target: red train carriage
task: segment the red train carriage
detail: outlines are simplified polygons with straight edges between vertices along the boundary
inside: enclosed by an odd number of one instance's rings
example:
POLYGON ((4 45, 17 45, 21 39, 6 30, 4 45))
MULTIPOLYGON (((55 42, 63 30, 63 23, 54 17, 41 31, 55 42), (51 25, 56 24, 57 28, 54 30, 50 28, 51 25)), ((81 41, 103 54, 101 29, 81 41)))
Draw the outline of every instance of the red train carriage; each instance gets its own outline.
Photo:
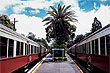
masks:
POLYGON ((18 69, 19 68, 20 68, 26 65, 27 64, 28 64, 34 61, 40 57, 44 56, 46 54, 45 52, 47 51, 45 47, 42 46, 27 38, 26 37, 19 34, 14 31, 13 31, 10 29, 0 24, 0 73, 7 73, 12 72, 18 69), (41 54, 41 55, 38 54, 42 53, 41 54))
POLYGON ((109 71, 110 67, 110 24, 108 24, 108 25, 101 29, 95 32, 87 37, 79 43, 76 44, 71 47, 68 51, 69 54, 70 52, 73 56, 77 56, 79 59, 84 61, 98 68, 99 69, 104 71, 105 72, 110 73, 110 69, 109 71))

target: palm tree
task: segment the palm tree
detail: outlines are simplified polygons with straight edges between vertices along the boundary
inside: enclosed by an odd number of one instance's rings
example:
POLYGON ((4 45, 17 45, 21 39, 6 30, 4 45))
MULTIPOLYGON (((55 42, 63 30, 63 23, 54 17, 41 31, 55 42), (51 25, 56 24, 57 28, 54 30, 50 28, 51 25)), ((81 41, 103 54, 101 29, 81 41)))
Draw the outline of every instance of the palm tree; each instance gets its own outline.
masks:
POLYGON ((59 45, 64 43, 68 41, 70 37, 73 38, 75 34, 73 33, 76 29, 75 25, 71 25, 70 22, 74 22, 73 23, 77 21, 79 21, 74 17, 77 17, 73 14, 75 14, 74 11, 70 11, 69 9, 71 6, 70 5, 66 7, 64 6, 66 5, 62 6, 59 4, 58 3, 58 8, 56 9, 52 6, 49 7, 53 10, 52 11, 48 11, 47 15, 48 14, 51 16, 49 16, 43 20, 44 21, 42 22, 47 21, 44 25, 48 26, 46 28, 46 34, 47 32, 46 37, 48 38, 46 38, 48 42, 51 41, 51 38, 55 39, 56 43, 59 44, 59 45))

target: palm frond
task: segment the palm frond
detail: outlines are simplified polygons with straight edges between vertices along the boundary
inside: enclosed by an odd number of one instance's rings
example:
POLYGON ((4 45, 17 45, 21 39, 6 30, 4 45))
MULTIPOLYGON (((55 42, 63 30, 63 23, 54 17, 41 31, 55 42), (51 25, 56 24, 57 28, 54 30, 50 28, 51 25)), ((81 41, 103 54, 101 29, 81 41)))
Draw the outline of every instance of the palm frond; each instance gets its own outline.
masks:
POLYGON ((57 10, 52 6, 49 7, 57 14, 57 10))
POLYGON ((52 23, 54 21, 52 20, 47 22, 44 24, 44 26, 52 23))
POLYGON ((63 17, 65 17, 71 15, 73 13, 70 11, 65 13, 64 12, 63 17))
POLYGON ((65 4, 62 8, 62 12, 64 10, 65 6, 65 4))
POLYGON ((65 19, 66 21, 77 22, 78 20, 76 18, 70 17, 66 17, 65 19))
POLYGON ((47 15, 48 14, 50 14, 50 15, 55 17, 57 15, 52 11, 48 11, 47 15))
POLYGON ((64 14, 67 10, 67 9, 71 7, 71 5, 67 6, 64 10, 64 14))
POLYGON ((52 17, 48 17, 46 18, 41 22, 47 21, 51 21, 52 19, 52 17))
POLYGON ((62 10, 60 3, 58 6, 58 13, 60 17, 62 10))

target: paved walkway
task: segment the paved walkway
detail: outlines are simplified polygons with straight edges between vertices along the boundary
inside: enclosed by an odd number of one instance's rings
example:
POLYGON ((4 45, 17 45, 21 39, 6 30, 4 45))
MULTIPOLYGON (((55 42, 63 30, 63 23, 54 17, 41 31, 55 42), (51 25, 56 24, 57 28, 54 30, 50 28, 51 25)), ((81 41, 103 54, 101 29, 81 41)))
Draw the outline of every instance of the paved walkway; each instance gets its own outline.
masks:
POLYGON ((55 63, 51 57, 51 55, 48 55, 47 57, 41 65, 35 72, 36 73, 81 73, 77 67, 69 56, 70 55, 66 55, 68 56, 68 60, 66 61, 55 61, 55 63))

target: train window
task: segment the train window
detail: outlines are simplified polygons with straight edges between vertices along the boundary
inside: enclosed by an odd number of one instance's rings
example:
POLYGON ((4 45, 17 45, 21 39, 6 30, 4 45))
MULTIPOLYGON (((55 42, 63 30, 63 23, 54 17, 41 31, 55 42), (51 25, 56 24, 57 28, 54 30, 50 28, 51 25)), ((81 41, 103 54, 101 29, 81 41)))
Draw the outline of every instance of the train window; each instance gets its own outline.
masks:
POLYGON ((33 45, 33 50, 32 50, 34 55, 35 51, 34 49, 35 49, 33 45))
POLYGON ((28 54, 30 54, 30 43, 28 46, 28 54))
POLYGON ((94 40, 92 40, 92 54, 94 54, 94 40))
POLYGON ((33 46, 31 44, 31 54, 33 54, 33 46))
POLYGON ((96 39, 95 42, 95 54, 98 54, 98 39, 96 39))
POLYGON ((39 47, 37 47, 37 53, 39 53, 39 47))
POLYGON ((86 42, 85 44, 84 53, 86 53, 86 42))
POLYGON ((37 52, 37 46, 36 48, 36 54, 37 52))
POLYGON ((25 55, 27 55, 27 44, 25 44, 25 55))
POLYGON ((0 58, 4 58, 7 57, 7 38, 3 37, 0 36, 0 58))
POLYGON ((101 51, 101 55, 105 55, 105 37, 104 36, 100 38, 100 43, 101 51))
POLYGON ((13 55, 14 42, 14 41, 15 40, 9 39, 9 46, 8 53, 8 57, 12 57, 13 55))
POLYGON ((107 51, 107 55, 110 55, 110 34, 106 36, 106 41, 107 51))
POLYGON ((36 53, 36 46, 34 46, 34 53, 36 53))
POLYGON ((83 46, 82 51, 84 54, 84 44, 81 46, 83 46))
POLYGON ((21 42, 17 41, 16 51, 16 55, 20 55, 20 43, 21 42))
POLYGON ((81 53, 83 53, 83 45, 81 45, 81 53))
POLYGON ((36 53, 36 46, 34 46, 34 53, 36 53))
POLYGON ((23 55, 23 42, 21 42, 21 55, 23 55))
POLYGON ((27 56, 29 53, 29 44, 27 44, 27 56))

